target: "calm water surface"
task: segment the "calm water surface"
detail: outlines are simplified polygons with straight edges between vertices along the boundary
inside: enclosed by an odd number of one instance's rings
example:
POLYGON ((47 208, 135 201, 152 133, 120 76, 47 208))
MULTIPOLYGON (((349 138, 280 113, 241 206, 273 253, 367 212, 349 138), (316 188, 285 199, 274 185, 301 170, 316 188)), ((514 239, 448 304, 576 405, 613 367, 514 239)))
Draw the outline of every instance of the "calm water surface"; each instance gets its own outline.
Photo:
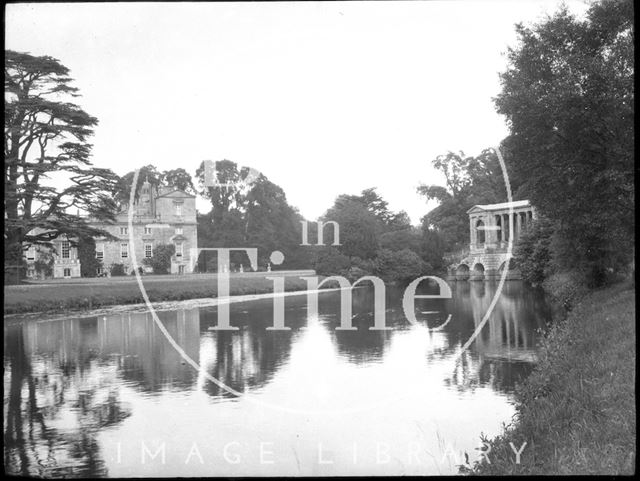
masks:
POLYGON ((464 282, 452 283, 452 300, 416 300, 418 327, 408 323, 401 308, 402 290, 387 291, 387 331, 368 331, 373 324, 373 291, 367 288, 353 290, 354 331, 338 331, 340 292, 320 293, 320 316, 309 320, 305 295, 285 297, 286 323, 292 331, 266 331, 272 323, 272 299, 255 300, 231 304, 231 324, 241 328, 235 332, 210 330, 217 322, 216 307, 188 308, 158 312, 159 318, 180 347, 201 367, 195 370, 169 343, 148 313, 138 311, 77 318, 39 319, 4 323, 4 393, 5 469, 10 473, 51 477, 92 476, 206 476, 275 475, 456 474, 456 461, 475 460, 480 434, 497 435, 514 414, 513 387, 530 372, 536 360, 537 331, 551 316, 541 294, 513 280, 506 283, 492 316, 468 351, 457 355, 486 312, 498 283, 464 282), (237 398, 210 380, 211 375, 243 395, 237 398), (451 321, 440 331, 432 331, 451 315, 451 321))

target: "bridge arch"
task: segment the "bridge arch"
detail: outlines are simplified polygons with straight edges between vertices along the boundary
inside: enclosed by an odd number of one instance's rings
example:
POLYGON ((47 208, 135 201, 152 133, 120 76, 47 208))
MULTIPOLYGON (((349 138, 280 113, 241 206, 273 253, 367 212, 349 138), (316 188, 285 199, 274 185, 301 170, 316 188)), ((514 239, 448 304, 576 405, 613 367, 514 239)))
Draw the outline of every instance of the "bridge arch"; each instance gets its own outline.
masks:
MULTIPOLYGON (((512 271, 518 268, 517 264, 515 260, 516 259, 511 258, 509 261, 508 268, 509 271, 512 271)), ((507 261, 503 261, 498 270, 499 273, 502 273, 507 265, 507 261)))
POLYGON ((470 279, 473 280, 484 280, 485 276, 485 269, 484 265, 480 262, 476 262, 478 263, 474 264, 470 279))
POLYGON ((468 265, 464 263, 463 263, 459 265, 458 265, 455 271, 455 275, 457 280, 465 280, 469 278, 470 273, 470 269, 468 265))

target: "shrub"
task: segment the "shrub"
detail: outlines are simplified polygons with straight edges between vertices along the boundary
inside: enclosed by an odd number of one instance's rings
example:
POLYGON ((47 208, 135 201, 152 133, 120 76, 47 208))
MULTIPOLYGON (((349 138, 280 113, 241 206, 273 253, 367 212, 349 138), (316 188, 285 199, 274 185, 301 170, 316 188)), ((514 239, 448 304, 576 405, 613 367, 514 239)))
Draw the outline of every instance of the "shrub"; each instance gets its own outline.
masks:
POLYGON ((578 300, 588 292, 587 276, 583 272, 576 270, 565 271, 552 274, 545 279, 542 284, 544 290, 552 299, 559 303, 567 310, 571 310, 578 300))
POLYGON ((524 232, 519 239, 515 249, 514 260, 519 269, 524 281, 532 285, 540 285, 544 280, 553 270, 551 247, 550 245, 553 234, 553 226, 551 222, 541 217, 535 221, 530 229, 524 232))
POLYGON ((352 268, 356 268, 365 273, 362 275, 368 275, 372 274, 375 270, 375 261, 371 259, 362 259, 359 257, 355 257, 351 259, 351 264, 352 268))
POLYGON ((371 275, 371 272, 366 271, 356 266, 351 266, 347 271, 345 276, 350 282, 354 282, 362 277, 366 276, 371 275))
POLYGON ((168 274, 171 266, 171 258, 175 252, 175 246, 172 244, 160 244, 154 247, 153 256, 150 258, 145 258, 143 261, 144 264, 152 267, 154 274, 168 274))
POLYGON ((113 264, 111 267, 110 272, 111 276, 125 276, 126 274, 125 270, 124 265, 120 263, 121 264, 113 264))
POLYGON ((50 278, 53 274, 54 258, 52 253, 50 249, 36 248, 38 252, 34 263, 34 267, 37 274, 45 278, 50 278))
POLYGON ((399 250, 394 252, 388 249, 382 249, 378 251, 375 261, 375 274, 385 281, 390 283, 411 281, 426 272, 428 267, 416 253, 408 249, 399 250))
POLYGON ((351 265, 350 259, 346 255, 340 254, 334 247, 326 247, 316 251, 313 261, 313 266, 317 274, 326 276, 337 275, 343 275, 350 269, 351 265))
POLYGON ((81 264, 81 277, 96 277, 98 268, 102 267, 102 264, 100 260, 96 258, 96 244, 94 239, 90 237, 81 237, 78 242, 78 258, 81 264))

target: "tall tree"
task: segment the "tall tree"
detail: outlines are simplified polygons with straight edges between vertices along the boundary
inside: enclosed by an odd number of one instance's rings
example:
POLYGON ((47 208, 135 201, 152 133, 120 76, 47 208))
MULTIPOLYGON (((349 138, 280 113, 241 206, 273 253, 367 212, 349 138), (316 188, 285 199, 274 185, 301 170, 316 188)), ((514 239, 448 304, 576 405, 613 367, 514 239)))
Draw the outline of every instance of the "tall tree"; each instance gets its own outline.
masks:
POLYGON ((506 117, 511 132, 506 144, 511 154, 510 166, 524 182, 523 191, 543 214, 556 223, 556 233, 566 248, 555 257, 569 266, 584 267, 597 278, 608 268, 627 261, 632 254, 634 237, 634 35, 633 2, 629 0, 605 0, 592 4, 584 19, 577 19, 564 8, 553 16, 531 27, 517 26, 519 44, 508 52, 508 68, 501 76, 502 90, 496 100, 497 111, 506 117))
POLYGON ((379 245, 379 238, 382 230, 380 221, 360 200, 351 198, 352 196, 343 195, 338 197, 332 207, 322 216, 325 221, 334 221, 339 224, 341 245, 338 249, 340 253, 350 257, 359 257, 363 259, 369 259, 374 257, 379 245))
MULTIPOLYGON (((134 194, 134 199, 138 200, 143 183, 148 182, 155 186, 163 185, 163 174, 158 171, 157 167, 151 164, 149 164, 140 168, 137 180, 135 193, 134 194)), ((114 197, 119 206, 129 206, 131 188, 135 177, 135 170, 127 173, 121 177, 119 177, 115 190, 114 197)))
POLYGON ((205 185, 205 164, 203 161, 196 171, 197 182, 199 189, 199 194, 211 201, 213 209, 212 214, 212 221, 217 224, 221 224, 224 216, 229 213, 232 208, 241 207, 243 198, 241 186, 242 174, 242 169, 239 169, 237 163, 225 159, 225 160, 215 162, 215 173, 217 182, 222 185, 205 185))
MULTIPOLYGON (((258 249, 259 265, 265 267, 272 251, 279 250, 285 254, 285 260, 282 268, 309 267, 311 252, 300 247, 300 232, 302 216, 287 201, 284 191, 262 174, 245 167, 240 168, 237 164, 228 160, 216 162, 217 183, 226 185, 205 185, 205 167, 203 162, 195 173, 200 194, 211 201, 212 207, 210 213, 198 215, 199 235, 199 245, 209 247, 253 247, 258 249)), ((231 253, 231 262, 247 264, 246 255, 241 253, 231 253)), ((215 264, 207 259, 206 263, 208 268, 215 264)))
POLYGON ((194 187, 191 175, 183 168, 179 168, 175 169, 167 170, 162 173, 162 180, 167 186, 172 187, 188 193, 195 193, 195 187, 194 187))
MULTIPOLYGON (((440 204, 424 216, 423 220, 424 228, 423 232, 430 232, 431 239, 434 232, 438 233, 447 250, 454 251, 465 247, 468 243, 468 218, 466 213, 468 209, 477 204, 503 202, 507 200, 506 189, 503 175, 495 152, 491 149, 484 149, 478 157, 467 156, 462 152, 456 153, 452 152, 436 157, 432 162, 433 166, 444 174, 445 186, 439 185, 421 185, 417 191, 429 200, 437 200, 440 204)), ((511 188, 515 191, 518 186, 517 182, 511 181, 511 188)))
POLYGON ((372 214, 379 220, 382 231, 396 230, 409 228, 411 224, 408 215, 405 211, 395 212, 391 211, 388 206, 388 202, 381 197, 374 187, 363 190, 360 195, 348 195, 344 194, 338 197, 343 201, 356 202, 361 204, 372 214))
POLYGON ((88 235, 108 235, 104 231, 91 227, 86 219, 77 214, 78 209, 96 218, 107 220, 112 219, 115 206, 111 195, 117 178, 111 170, 93 167, 90 161, 91 146, 87 141, 98 121, 69 99, 79 97, 78 89, 72 86, 69 70, 56 59, 48 56, 34 56, 9 50, 5 52, 5 179, 5 263, 20 262, 22 243, 45 243, 63 234, 71 236, 88 235), (45 182, 53 176, 66 178, 66 187, 55 187, 45 182))

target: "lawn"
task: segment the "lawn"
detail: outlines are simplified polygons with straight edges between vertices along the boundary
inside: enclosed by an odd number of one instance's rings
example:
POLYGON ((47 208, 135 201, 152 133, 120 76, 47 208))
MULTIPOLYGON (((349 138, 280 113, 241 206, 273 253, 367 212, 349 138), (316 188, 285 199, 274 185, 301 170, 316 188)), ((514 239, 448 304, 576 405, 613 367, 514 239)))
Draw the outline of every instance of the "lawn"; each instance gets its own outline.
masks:
POLYGON ((476 466, 472 474, 490 475, 529 474, 547 475, 552 474, 633 474, 635 470, 636 442, 635 377, 636 352, 635 337, 635 290, 619 285, 590 293, 571 311, 566 320, 558 323, 549 330, 542 346, 541 360, 535 371, 518 390, 518 419, 499 437, 490 442, 489 463, 483 462, 476 466), (521 464, 515 464, 515 454, 509 443, 518 451, 525 441, 527 444, 521 454, 521 464))
MULTIPOLYGON (((144 301, 135 277, 125 277, 89 279, 68 279, 15 286, 4 286, 4 314, 33 312, 62 311, 73 309, 92 309, 114 305, 143 303, 144 301)), ((169 276, 142 276, 144 286, 151 301, 169 301, 213 297, 217 297, 217 274, 207 275, 169 276)), ((314 275, 313 271, 281 271, 238 274, 230 274, 230 287, 231 295, 259 294, 273 291, 273 281, 266 278, 268 276, 286 275, 285 291, 306 290, 306 282, 298 278, 304 275, 314 275)))

